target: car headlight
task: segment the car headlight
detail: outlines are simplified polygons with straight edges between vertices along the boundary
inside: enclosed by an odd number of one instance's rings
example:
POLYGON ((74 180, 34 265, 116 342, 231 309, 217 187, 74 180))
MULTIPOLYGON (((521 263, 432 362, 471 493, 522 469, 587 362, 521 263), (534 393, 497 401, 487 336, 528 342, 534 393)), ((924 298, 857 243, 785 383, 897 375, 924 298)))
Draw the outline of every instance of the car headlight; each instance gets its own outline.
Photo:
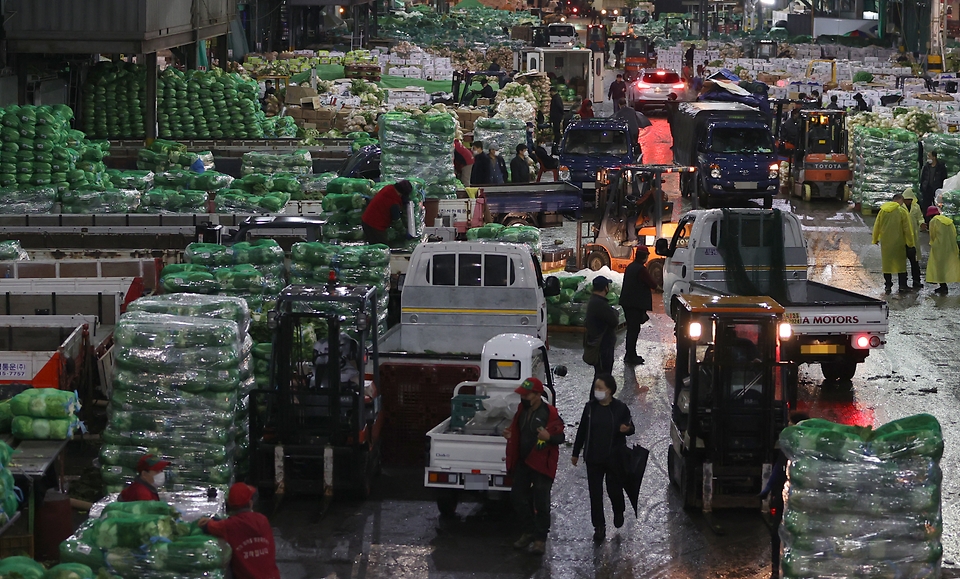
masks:
POLYGON ((779 164, 774 163, 769 166, 769 170, 768 177, 770 179, 775 179, 779 177, 779 164))
POLYGON ((710 177, 715 179, 719 179, 721 177, 721 173, 720 168, 718 165, 711 165, 710 168, 710 177))
POLYGON ((559 179, 562 181, 570 181, 570 172, 569 168, 565 166, 561 166, 559 169, 559 179))

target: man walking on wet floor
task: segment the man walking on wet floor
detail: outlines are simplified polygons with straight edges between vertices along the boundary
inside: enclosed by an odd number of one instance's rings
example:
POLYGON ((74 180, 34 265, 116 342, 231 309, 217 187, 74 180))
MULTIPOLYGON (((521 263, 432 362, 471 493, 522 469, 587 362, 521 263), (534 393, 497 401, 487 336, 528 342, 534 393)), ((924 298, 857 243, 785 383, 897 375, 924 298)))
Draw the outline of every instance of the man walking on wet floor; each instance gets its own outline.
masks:
POLYGON ((624 359, 625 363, 642 365, 646 362, 643 357, 637 353, 637 343, 642 325, 650 319, 647 313, 652 310, 652 290, 657 289, 657 284, 648 271, 646 265, 646 261, 649 255, 649 250, 644 246, 637 246, 632 263, 625 269, 619 304, 623 309, 626 322, 626 351, 624 359))
POLYGON ((898 193, 894 195, 892 200, 881 205, 873 229, 872 244, 880 244, 885 293, 891 293, 892 287, 892 274, 898 274, 898 289, 900 294, 909 293, 907 270, 907 258, 908 248, 915 251, 912 228, 909 221, 909 216, 903 205, 903 195, 898 193))

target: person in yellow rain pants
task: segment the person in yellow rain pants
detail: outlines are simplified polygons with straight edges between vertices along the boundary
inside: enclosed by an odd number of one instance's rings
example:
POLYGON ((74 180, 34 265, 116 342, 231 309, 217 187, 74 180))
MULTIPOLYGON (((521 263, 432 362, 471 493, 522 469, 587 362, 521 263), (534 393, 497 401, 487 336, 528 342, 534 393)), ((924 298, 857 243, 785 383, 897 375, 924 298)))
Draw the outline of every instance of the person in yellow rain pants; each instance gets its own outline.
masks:
POLYGON ((938 283, 939 287, 934 292, 945 296, 948 292, 948 283, 955 283, 960 282, 960 250, 957 243, 957 230, 952 220, 940 214, 936 206, 930 206, 925 214, 931 219, 929 223, 930 241, 930 252, 927 263, 926 278, 928 284, 938 283))
POLYGON ((892 201, 884 203, 879 210, 873 230, 872 244, 880 244, 882 263, 882 271, 885 283, 885 293, 890 294, 892 287, 892 274, 898 274, 899 293, 910 293, 907 283, 907 260, 908 252, 915 254, 916 250, 908 213, 903 207, 903 194, 894 194, 892 201))
POLYGON ((904 200, 904 207, 908 214, 913 234, 914 246, 916 250, 912 255, 908 249, 907 256, 910 263, 910 268, 913 285, 913 289, 919 291, 923 286, 921 280, 921 271, 919 261, 921 256, 920 252, 919 233, 921 229, 921 225, 925 223, 924 217, 920 207, 918 199, 912 187, 905 188, 903 196, 904 200))

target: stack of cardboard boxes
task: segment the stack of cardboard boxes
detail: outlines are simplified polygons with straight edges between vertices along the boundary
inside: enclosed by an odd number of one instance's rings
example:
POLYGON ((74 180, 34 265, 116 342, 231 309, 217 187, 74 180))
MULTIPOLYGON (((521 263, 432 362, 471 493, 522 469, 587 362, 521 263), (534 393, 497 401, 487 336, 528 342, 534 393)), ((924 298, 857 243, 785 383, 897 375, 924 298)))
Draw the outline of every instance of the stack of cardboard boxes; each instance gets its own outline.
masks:
POLYGON ((294 118, 298 125, 306 129, 316 129, 322 132, 328 131, 333 128, 337 112, 336 107, 324 106, 321 98, 313 88, 291 86, 287 88, 285 99, 286 109, 286 115, 294 118))
POLYGON ((453 67, 449 57, 438 57, 422 51, 415 51, 404 57, 397 55, 384 55, 380 57, 380 63, 383 74, 400 77, 439 81, 453 80, 453 67))
POLYGON ((474 126, 477 119, 487 117, 487 112, 483 110, 469 109, 459 108, 456 111, 461 128, 465 132, 471 132, 474 130, 474 126))

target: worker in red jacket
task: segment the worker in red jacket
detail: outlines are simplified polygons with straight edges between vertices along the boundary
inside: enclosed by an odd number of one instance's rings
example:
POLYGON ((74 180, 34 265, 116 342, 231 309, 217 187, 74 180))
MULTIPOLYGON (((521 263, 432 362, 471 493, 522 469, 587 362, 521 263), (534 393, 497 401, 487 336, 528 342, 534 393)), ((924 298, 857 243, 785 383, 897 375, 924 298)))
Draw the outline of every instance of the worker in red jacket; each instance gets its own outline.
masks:
POLYGON ((515 391, 522 399, 510 426, 501 433, 507 438, 506 459, 507 471, 512 478, 511 498, 520 520, 521 536, 513 545, 518 549, 526 549, 530 554, 543 555, 550 525, 551 488, 558 467, 559 447, 564 441, 564 425, 555 407, 543 401, 544 385, 537 377, 529 377, 515 391))
POLYGON ((401 217, 402 209, 409 201, 412 190, 412 184, 406 180, 402 180, 393 185, 387 185, 378 192, 368 204, 362 215, 362 225, 365 241, 370 244, 387 244, 387 231, 393 221, 401 217))
POLYGON ((118 502, 151 501, 160 501, 157 489, 161 488, 165 483, 165 474, 164 470, 170 463, 151 454, 146 454, 139 459, 137 466, 138 476, 119 494, 118 502))
POLYGON ((228 518, 223 520, 212 520, 206 516, 197 522, 206 533, 225 540, 232 548, 231 569, 234 579, 280 579, 280 573, 276 563, 276 553, 273 532, 267 517, 253 510, 256 489, 244 483, 235 483, 230 487, 227 499, 228 518))
POLYGON ((454 140, 454 164, 456 175, 460 179, 463 186, 470 186, 470 178, 474 161, 474 156, 471 150, 465 147, 459 139, 454 140))

